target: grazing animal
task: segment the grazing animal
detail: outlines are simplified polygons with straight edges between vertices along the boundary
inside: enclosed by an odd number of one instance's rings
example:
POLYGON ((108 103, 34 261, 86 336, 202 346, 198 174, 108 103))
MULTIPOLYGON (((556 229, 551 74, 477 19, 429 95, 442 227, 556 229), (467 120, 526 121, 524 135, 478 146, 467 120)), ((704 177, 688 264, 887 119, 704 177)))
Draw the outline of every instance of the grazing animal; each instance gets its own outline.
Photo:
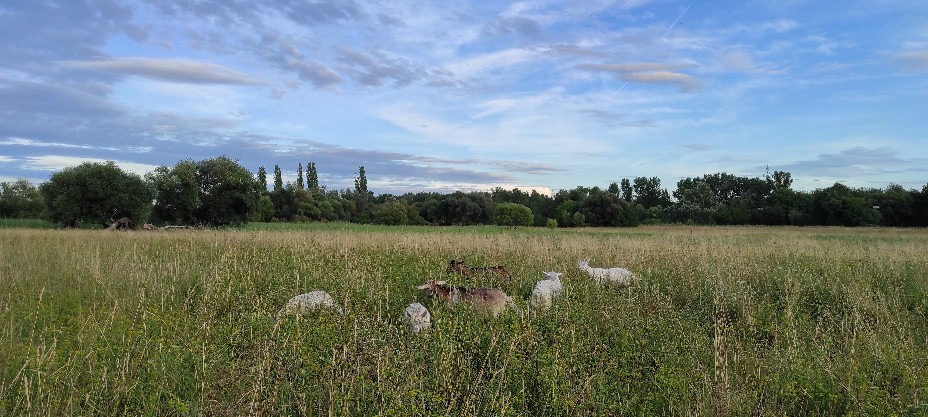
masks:
POLYGON ((409 329, 413 334, 417 334, 421 331, 429 328, 431 323, 431 317, 429 311, 422 304, 415 302, 407 306, 404 311, 404 319, 409 329))
POLYGON ((447 285, 446 281, 438 281, 430 280, 416 288, 427 290, 430 296, 438 298, 452 305, 463 302, 469 303, 482 310, 489 312, 495 317, 508 306, 513 304, 512 298, 502 291, 498 289, 486 288, 475 288, 455 287, 447 285))
POLYGON ((476 273, 489 273, 491 272, 496 273, 510 281, 511 279, 511 275, 508 271, 505 266, 501 265, 493 266, 469 266, 465 264, 463 260, 450 259, 449 266, 447 272, 450 273, 454 272, 465 276, 472 275, 476 273))
POLYGON ((633 273, 627 269, 615 267, 616 268, 593 268, 589 266, 590 258, 578 261, 578 268, 588 273, 597 283, 602 284, 612 283, 623 284, 627 284, 635 277, 633 273))
POLYGON ((563 286, 560 280, 561 273, 553 272, 543 272, 544 278, 536 283, 532 291, 529 302, 532 307, 539 308, 546 308, 552 306, 554 297, 558 296, 563 290, 563 286))
POLYGON ((309 311, 320 308, 327 308, 339 314, 343 314, 342 308, 335 303, 331 295, 324 291, 318 290, 307 293, 298 295, 291 298, 278 312, 276 316, 278 319, 285 315, 295 313, 301 316, 306 315, 309 311))

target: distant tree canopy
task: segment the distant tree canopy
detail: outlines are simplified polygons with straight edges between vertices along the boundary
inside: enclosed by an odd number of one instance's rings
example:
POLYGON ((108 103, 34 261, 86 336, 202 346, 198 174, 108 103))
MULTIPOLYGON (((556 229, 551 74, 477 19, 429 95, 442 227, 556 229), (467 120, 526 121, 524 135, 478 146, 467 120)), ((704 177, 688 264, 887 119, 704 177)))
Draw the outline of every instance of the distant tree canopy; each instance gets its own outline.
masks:
POLYGON ((43 211, 45 206, 43 197, 38 188, 25 179, 19 179, 13 182, 0 182, 0 218, 39 218, 43 211))
POLYGON ((236 162, 224 156, 197 162, 189 160, 180 161, 173 167, 161 166, 146 176, 147 182, 121 171, 113 164, 85 164, 60 171, 38 189, 24 180, 0 184, 0 217, 39 217, 43 200, 47 218, 67 226, 90 223, 107 225, 110 220, 126 216, 141 224, 151 211, 152 222, 194 225, 221 225, 255 221, 338 221, 392 225, 468 225, 487 224, 568 227, 632 227, 641 224, 669 223, 738 225, 743 224, 775 225, 890 226, 899 227, 928 226, 928 183, 919 190, 907 190, 894 183, 883 189, 855 189, 839 184, 809 192, 792 190, 792 174, 778 170, 761 178, 743 177, 723 172, 678 180, 672 196, 657 177, 638 177, 609 183, 606 188, 580 186, 547 195, 515 189, 496 188, 488 192, 416 193, 375 195, 368 188, 367 171, 360 165, 351 188, 331 191, 319 184, 316 163, 298 164, 297 171, 306 180, 284 183, 279 165, 274 165, 273 190, 267 191, 267 172, 260 166, 256 177, 236 162))
POLYGON ((147 177, 156 191, 154 211, 157 222, 205 225, 220 225, 237 224, 247 222, 252 209, 260 199, 260 185, 248 170, 226 156, 196 162, 188 160, 180 162, 172 168, 161 166, 147 177))
POLYGON ((125 172, 112 162, 100 163, 88 162, 74 167, 69 167, 52 175, 50 180, 41 185, 40 189, 44 198, 49 219, 66 227, 73 227, 86 224, 108 225, 118 218, 127 217, 138 223, 147 219, 150 211, 153 193, 148 183, 137 175, 125 172))

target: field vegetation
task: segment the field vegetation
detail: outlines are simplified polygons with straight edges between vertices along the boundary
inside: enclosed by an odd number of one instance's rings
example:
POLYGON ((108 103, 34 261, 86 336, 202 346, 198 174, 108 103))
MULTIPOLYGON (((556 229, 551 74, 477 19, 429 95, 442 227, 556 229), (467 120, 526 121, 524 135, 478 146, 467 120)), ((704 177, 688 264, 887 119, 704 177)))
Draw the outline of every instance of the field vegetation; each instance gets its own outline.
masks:
POLYGON ((728 415, 925 415, 928 411, 928 230, 908 229, 642 227, 633 229, 508 229, 485 227, 384 227, 344 225, 249 225, 247 229, 208 231, 113 232, 0 228, 0 415, 728 415), (460 284, 499 287, 515 297, 519 307, 492 319, 461 305, 455 309, 434 302, 414 287, 432 277, 460 284), (344 316, 326 310, 276 321, 270 317, 293 295, 319 289, 328 291, 345 310, 344 316), (563 271, 564 292, 549 311, 530 311, 525 301, 542 271, 563 271), (624 266, 641 277, 628 287, 601 287, 577 269, 577 259, 591 257, 593 266, 624 266), (507 283, 495 275, 475 276, 470 283, 444 272, 450 258, 462 258, 473 265, 506 264, 514 279, 507 283), (432 310, 432 328, 414 337, 400 322, 404 306, 418 300, 432 310))

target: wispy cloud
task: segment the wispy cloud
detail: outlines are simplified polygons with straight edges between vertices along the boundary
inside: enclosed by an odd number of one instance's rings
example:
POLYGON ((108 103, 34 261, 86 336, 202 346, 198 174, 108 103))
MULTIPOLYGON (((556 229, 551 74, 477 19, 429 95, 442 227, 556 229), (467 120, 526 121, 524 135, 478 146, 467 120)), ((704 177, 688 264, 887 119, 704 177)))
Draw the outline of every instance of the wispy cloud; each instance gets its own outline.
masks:
POLYGON ((913 70, 924 71, 928 71, 928 50, 919 50, 917 51, 909 51, 897 53, 896 56, 897 61, 901 63, 904 67, 913 70))
POLYGON ((210 63, 184 59, 164 59, 137 57, 118 57, 103 60, 85 61, 62 61, 61 66, 67 69, 92 71, 127 76, 139 76, 166 81, 188 83, 259 85, 262 81, 241 72, 210 63))
POLYGON ((699 81, 693 76, 676 71, 685 68, 691 68, 693 64, 667 64, 655 62, 641 62, 637 63, 613 64, 577 64, 578 69, 593 71, 600 71, 614 73, 619 79, 629 82, 652 84, 672 84, 677 86, 681 91, 690 92, 697 90, 700 86, 699 81))
POLYGON ((120 149, 113 147, 100 147, 88 145, 71 144, 67 143, 46 142, 23 138, 18 138, 13 137, 0 140, 0 146, 4 145, 11 146, 38 147, 53 147, 64 148, 87 149, 91 149, 115 151, 120 149))
POLYGON ((793 163, 771 167, 773 169, 788 171, 796 175, 839 177, 856 177, 868 174, 881 174, 916 170, 922 172, 928 171, 924 166, 925 160, 904 158, 899 151, 888 147, 873 148, 858 146, 835 153, 819 154, 816 159, 798 161, 793 163))
MULTIPOLYGON (((79 165, 86 162, 97 163, 103 163, 111 160, 101 158, 53 155, 27 156, 24 165, 27 169, 42 171, 59 171, 65 168, 79 165)), ((156 169, 158 165, 152 165, 126 161, 113 161, 121 168, 127 171, 141 176, 156 169)))

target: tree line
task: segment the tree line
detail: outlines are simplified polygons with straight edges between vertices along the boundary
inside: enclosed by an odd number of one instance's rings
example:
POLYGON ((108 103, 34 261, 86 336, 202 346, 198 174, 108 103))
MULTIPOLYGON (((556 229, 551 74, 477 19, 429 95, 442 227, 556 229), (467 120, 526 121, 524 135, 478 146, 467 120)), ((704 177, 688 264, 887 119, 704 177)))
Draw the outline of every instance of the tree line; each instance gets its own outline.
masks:
POLYGON ((672 193, 662 186, 659 177, 639 177, 611 183, 605 188, 580 186, 551 195, 498 188, 485 192, 375 194, 368 189, 365 167, 358 167, 353 188, 337 190, 321 185, 315 163, 299 164, 296 181, 284 183, 280 167, 276 164, 270 181, 264 167, 259 167, 256 175, 230 158, 223 156, 199 161, 184 160, 171 167, 163 165, 143 177, 124 171, 113 163, 86 163, 58 171, 38 187, 24 180, 0 183, 0 218, 44 218, 65 227, 85 227, 89 225, 107 225, 124 216, 138 224, 218 226, 257 222, 347 222, 392 225, 466 225, 497 224, 509 226, 583 227, 630 227, 646 224, 678 223, 708 225, 794 225, 928 227, 928 183, 919 190, 907 190, 894 183, 883 189, 851 188, 839 183, 809 192, 792 189, 792 178, 789 172, 777 171, 758 179, 723 173, 680 179, 672 193))

